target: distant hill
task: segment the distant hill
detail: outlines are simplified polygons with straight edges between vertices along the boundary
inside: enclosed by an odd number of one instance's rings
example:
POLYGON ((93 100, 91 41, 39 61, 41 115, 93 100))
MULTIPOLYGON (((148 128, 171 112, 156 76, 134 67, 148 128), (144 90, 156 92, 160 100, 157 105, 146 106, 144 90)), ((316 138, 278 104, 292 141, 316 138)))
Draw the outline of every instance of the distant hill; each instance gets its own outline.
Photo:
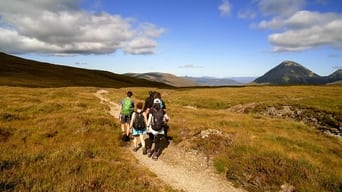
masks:
POLYGON ((137 78, 144 79, 152 81, 160 82, 176 87, 188 87, 199 86, 199 84, 194 81, 193 80, 182 77, 179 77, 172 74, 166 73, 154 72, 150 72, 152 73, 128 73, 122 74, 128 76, 137 78))
MULTIPOLYGON (((180 87, 209 86, 225 86, 240 85, 245 84, 241 82, 239 82, 230 78, 226 78, 204 77, 198 77, 180 76, 176 76, 172 74, 166 73, 155 72, 151 72, 149 73, 128 73, 122 74, 128 76, 133 77, 150 80, 153 81, 162 82, 169 85, 176 87, 180 87)), ((248 83, 254 80, 256 78, 247 78, 249 77, 244 78, 240 77, 242 78, 239 80, 245 81, 245 83, 248 83)))
POLYGON ((327 77, 326 78, 329 83, 338 82, 342 81, 342 69, 340 69, 336 71, 327 77))
POLYGON ((244 83, 239 82, 229 78, 224 78, 206 77, 187 77, 186 75, 185 79, 186 78, 195 82, 196 82, 202 86, 226 86, 237 85, 241 85, 244 83))
POLYGON ((322 84, 333 83, 331 82, 342 80, 341 70, 339 70, 329 76, 322 77, 314 73, 308 69, 297 63, 292 61, 284 61, 277 66, 266 73, 262 76, 254 80, 253 83, 263 84, 284 85, 309 85, 322 84))
POLYGON ((230 79, 231 79, 238 82, 245 84, 253 82, 256 78, 257 77, 230 77, 230 79))
POLYGON ((46 63, 25 59, 0 52, 0 85, 13 86, 38 87, 62 87, 73 86, 106 87, 120 88, 121 87, 161 87, 165 88, 167 87, 172 87, 163 83, 136 78, 127 78, 127 76, 99 70, 91 70, 78 68, 46 63))

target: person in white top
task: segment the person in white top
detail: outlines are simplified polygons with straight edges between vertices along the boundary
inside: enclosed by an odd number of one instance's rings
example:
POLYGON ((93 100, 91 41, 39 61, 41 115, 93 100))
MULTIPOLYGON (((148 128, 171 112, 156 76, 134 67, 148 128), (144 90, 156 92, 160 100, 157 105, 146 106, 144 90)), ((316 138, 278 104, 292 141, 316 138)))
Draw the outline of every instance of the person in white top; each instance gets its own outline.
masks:
POLYGON ((152 157, 152 159, 157 160, 159 155, 160 155, 161 150, 160 149, 160 139, 164 136, 165 132, 164 131, 165 125, 165 121, 169 120, 168 116, 166 115, 161 107, 159 102, 155 102, 150 110, 149 114, 148 115, 147 124, 149 137, 149 141, 147 144, 147 153, 148 157, 152 157), (152 149, 152 145, 154 141, 154 149, 152 149))

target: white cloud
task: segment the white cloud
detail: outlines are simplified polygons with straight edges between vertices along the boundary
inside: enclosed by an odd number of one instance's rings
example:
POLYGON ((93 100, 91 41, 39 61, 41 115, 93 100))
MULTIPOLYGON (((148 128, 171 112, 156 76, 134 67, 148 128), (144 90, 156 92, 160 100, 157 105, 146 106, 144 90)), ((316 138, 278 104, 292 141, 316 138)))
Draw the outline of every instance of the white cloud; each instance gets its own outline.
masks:
POLYGON ((29 1, 15 0, 4 0, 0 2, 0 50, 9 53, 20 53, 33 52, 55 54, 102 54, 111 53, 121 49, 127 53, 138 54, 146 54, 153 53, 157 45, 155 39, 161 36, 166 30, 152 24, 146 23, 141 24, 135 29, 133 28, 134 20, 125 18, 118 15, 111 15, 107 13, 99 13, 97 14, 79 9, 79 4, 82 0, 55 0, 45 1, 33 0, 29 1))
POLYGON ((153 24, 147 23, 142 23, 139 27, 138 31, 139 30, 138 34, 153 38, 159 37, 164 33, 166 32, 166 29, 162 28, 158 28, 153 24))
POLYGON ((323 25, 323 26, 331 22, 341 19, 341 13, 340 15, 335 13, 324 13, 305 11, 300 11, 289 17, 285 22, 286 26, 291 29, 302 29, 307 28, 313 26, 319 26, 323 25))
POLYGON ((257 14, 254 10, 250 9, 245 9, 247 10, 239 11, 238 13, 238 17, 242 19, 252 19, 256 18, 257 14))
POLYGON ((204 68, 202 66, 191 64, 187 64, 179 66, 179 68, 204 68))
POLYGON ((154 49, 157 45, 157 43, 153 40, 143 37, 139 37, 141 38, 134 39, 130 42, 129 42, 127 47, 125 49, 125 53, 134 54, 152 54, 154 53, 154 49))
POLYGON ((258 28, 265 29, 278 29, 284 26, 284 20, 278 17, 275 17, 273 18, 269 21, 264 20, 260 22, 257 26, 258 28))
POLYGON ((289 16, 298 11, 302 9, 305 5, 305 0, 259 0, 258 5, 260 11, 265 15, 284 16, 289 16))
POLYGON ((227 0, 223 0, 221 4, 218 8, 220 12, 221 15, 224 16, 229 15, 231 11, 231 5, 229 1, 227 0))
MULTIPOLYGON (((301 10, 305 7, 306 0, 258 0, 258 6, 260 11, 266 16, 273 16, 268 20, 263 20, 256 24, 250 26, 261 29, 269 29, 277 31, 269 35, 268 40, 273 47, 273 52, 278 52, 301 51, 321 46, 328 46, 339 49, 342 48, 342 14, 334 13, 324 13, 301 10)), ((315 3, 326 3, 326 0, 316 0, 315 3)))
POLYGON ((274 46, 273 49, 275 52, 292 51, 299 51, 315 47, 322 46, 329 46, 340 49, 342 48, 342 14, 330 13, 322 13, 306 11, 300 11, 295 14, 289 18, 283 21, 283 26, 286 30, 282 32, 271 34, 268 39, 270 43, 274 46))

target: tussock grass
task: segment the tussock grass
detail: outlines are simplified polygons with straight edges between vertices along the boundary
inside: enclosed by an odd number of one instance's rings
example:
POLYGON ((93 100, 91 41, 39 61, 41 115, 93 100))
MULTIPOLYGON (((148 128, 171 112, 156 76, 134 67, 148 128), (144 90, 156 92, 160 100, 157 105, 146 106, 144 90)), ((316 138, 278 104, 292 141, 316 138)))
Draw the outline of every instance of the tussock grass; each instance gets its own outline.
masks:
MULTIPOLYGON (((170 128, 170 134, 176 143, 188 139, 192 141, 192 148, 200 151, 212 159, 218 172, 225 174, 228 179, 250 191, 279 191, 282 185, 292 185, 296 191, 342 191, 342 185, 342 145, 341 140, 327 135, 304 123, 289 119, 275 119, 259 114, 257 109, 246 113, 235 113, 226 109, 234 106, 252 104, 262 108, 266 107, 293 106, 312 110, 313 115, 320 110, 336 115, 337 119, 342 116, 342 86, 290 86, 286 87, 270 86, 266 87, 214 88, 193 89, 159 90, 168 106, 168 112, 171 117, 170 128), (226 137, 213 136, 203 139, 193 139, 199 132, 208 129, 217 129, 230 136, 228 140, 226 137)), ((139 99, 143 99, 139 93, 147 94, 148 89, 138 89, 139 99)))
POLYGON ((100 104, 98 99, 93 95, 97 89, 93 88, 82 88, 34 89, 14 87, 0 87, 2 98, 0 102, 0 191, 173 191, 171 188, 162 183, 151 173, 147 170, 138 166, 134 159, 120 142, 120 132, 119 123, 108 114, 108 108, 104 105, 100 104))
MULTIPOLYGON (((236 185, 240 185, 250 191, 278 191, 283 184, 293 185, 296 191, 342 191, 342 143, 337 138, 329 136, 304 123, 289 119, 276 119, 260 114, 256 110, 245 113, 235 113, 226 109, 238 105, 254 105, 258 107, 297 106, 315 111, 324 111, 341 117, 342 109, 342 86, 308 86, 266 87, 175 89, 154 89, 161 92, 171 118, 169 135, 173 137, 173 143, 179 143, 187 139, 192 142, 190 147, 204 153, 213 161, 218 173, 223 174, 236 185), (202 131, 209 129, 219 130, 226 136, 214 135, 202 139, 195 136, 202 131)), ((113 119, 108 113, 109 108, 101 104, 94 95, 96 88, 33 89, 16 87, 0 87, 3 97, 0 101, 0 148, 2 152, 0 159, 0 186, 3 191, 147 191, 173 191, 157 180, 153 174, 138 166, 128 152, 124 150, 118 138, 120 134, 118 121, 113 119)), ((133 91, 135 102, 143 101, 151 88, 130 87, 132 88, 110 89, 106 96, 113 102, 119 102, 129 90, 133 91)))

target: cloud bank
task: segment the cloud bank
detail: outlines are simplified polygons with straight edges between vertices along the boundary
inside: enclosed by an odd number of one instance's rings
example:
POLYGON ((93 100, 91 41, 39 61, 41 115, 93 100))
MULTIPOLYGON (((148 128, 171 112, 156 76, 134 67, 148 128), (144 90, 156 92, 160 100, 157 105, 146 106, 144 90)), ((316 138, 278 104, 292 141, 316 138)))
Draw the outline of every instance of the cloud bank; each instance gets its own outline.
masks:
POLYGON ((306 3, 305 0, 280 0, 276 1, 270 0, 259 0, 258 5, 259 9, 263 15, 268 15, 273 16, 268 20, 263 20, 256 26, 261 29, 270 29, 276 31, 268 36, 268 41, 273 47, 273 52, 282 52, 301 51, 321 46, 328 46, 339 49, 342 49, 342 14, 334 13, 323 13, 304 10, 303 9, 306 3))
POLYGON ((305 0, 259 0, 258 2, 258 6, 263 15, 289 16, 296 12, 304 7, 306 3, 305 0))
POLYGON ((122 50, 128 54, 153 54, 156 47, 157 47, 156 38, 160 37, 166 30, 149 23, 136 23, 135 19, 125 18, 118 15, 111 15, 105 12, 99 13, 95 13, 79 9, 81 0, 55 0, 45 1, 33 0, 29 1, 13 0, 4 0, 0 2, 0 51, 16 54, 27 53, 70 54, 103 54, 112 53, 118 50, 122 50))

